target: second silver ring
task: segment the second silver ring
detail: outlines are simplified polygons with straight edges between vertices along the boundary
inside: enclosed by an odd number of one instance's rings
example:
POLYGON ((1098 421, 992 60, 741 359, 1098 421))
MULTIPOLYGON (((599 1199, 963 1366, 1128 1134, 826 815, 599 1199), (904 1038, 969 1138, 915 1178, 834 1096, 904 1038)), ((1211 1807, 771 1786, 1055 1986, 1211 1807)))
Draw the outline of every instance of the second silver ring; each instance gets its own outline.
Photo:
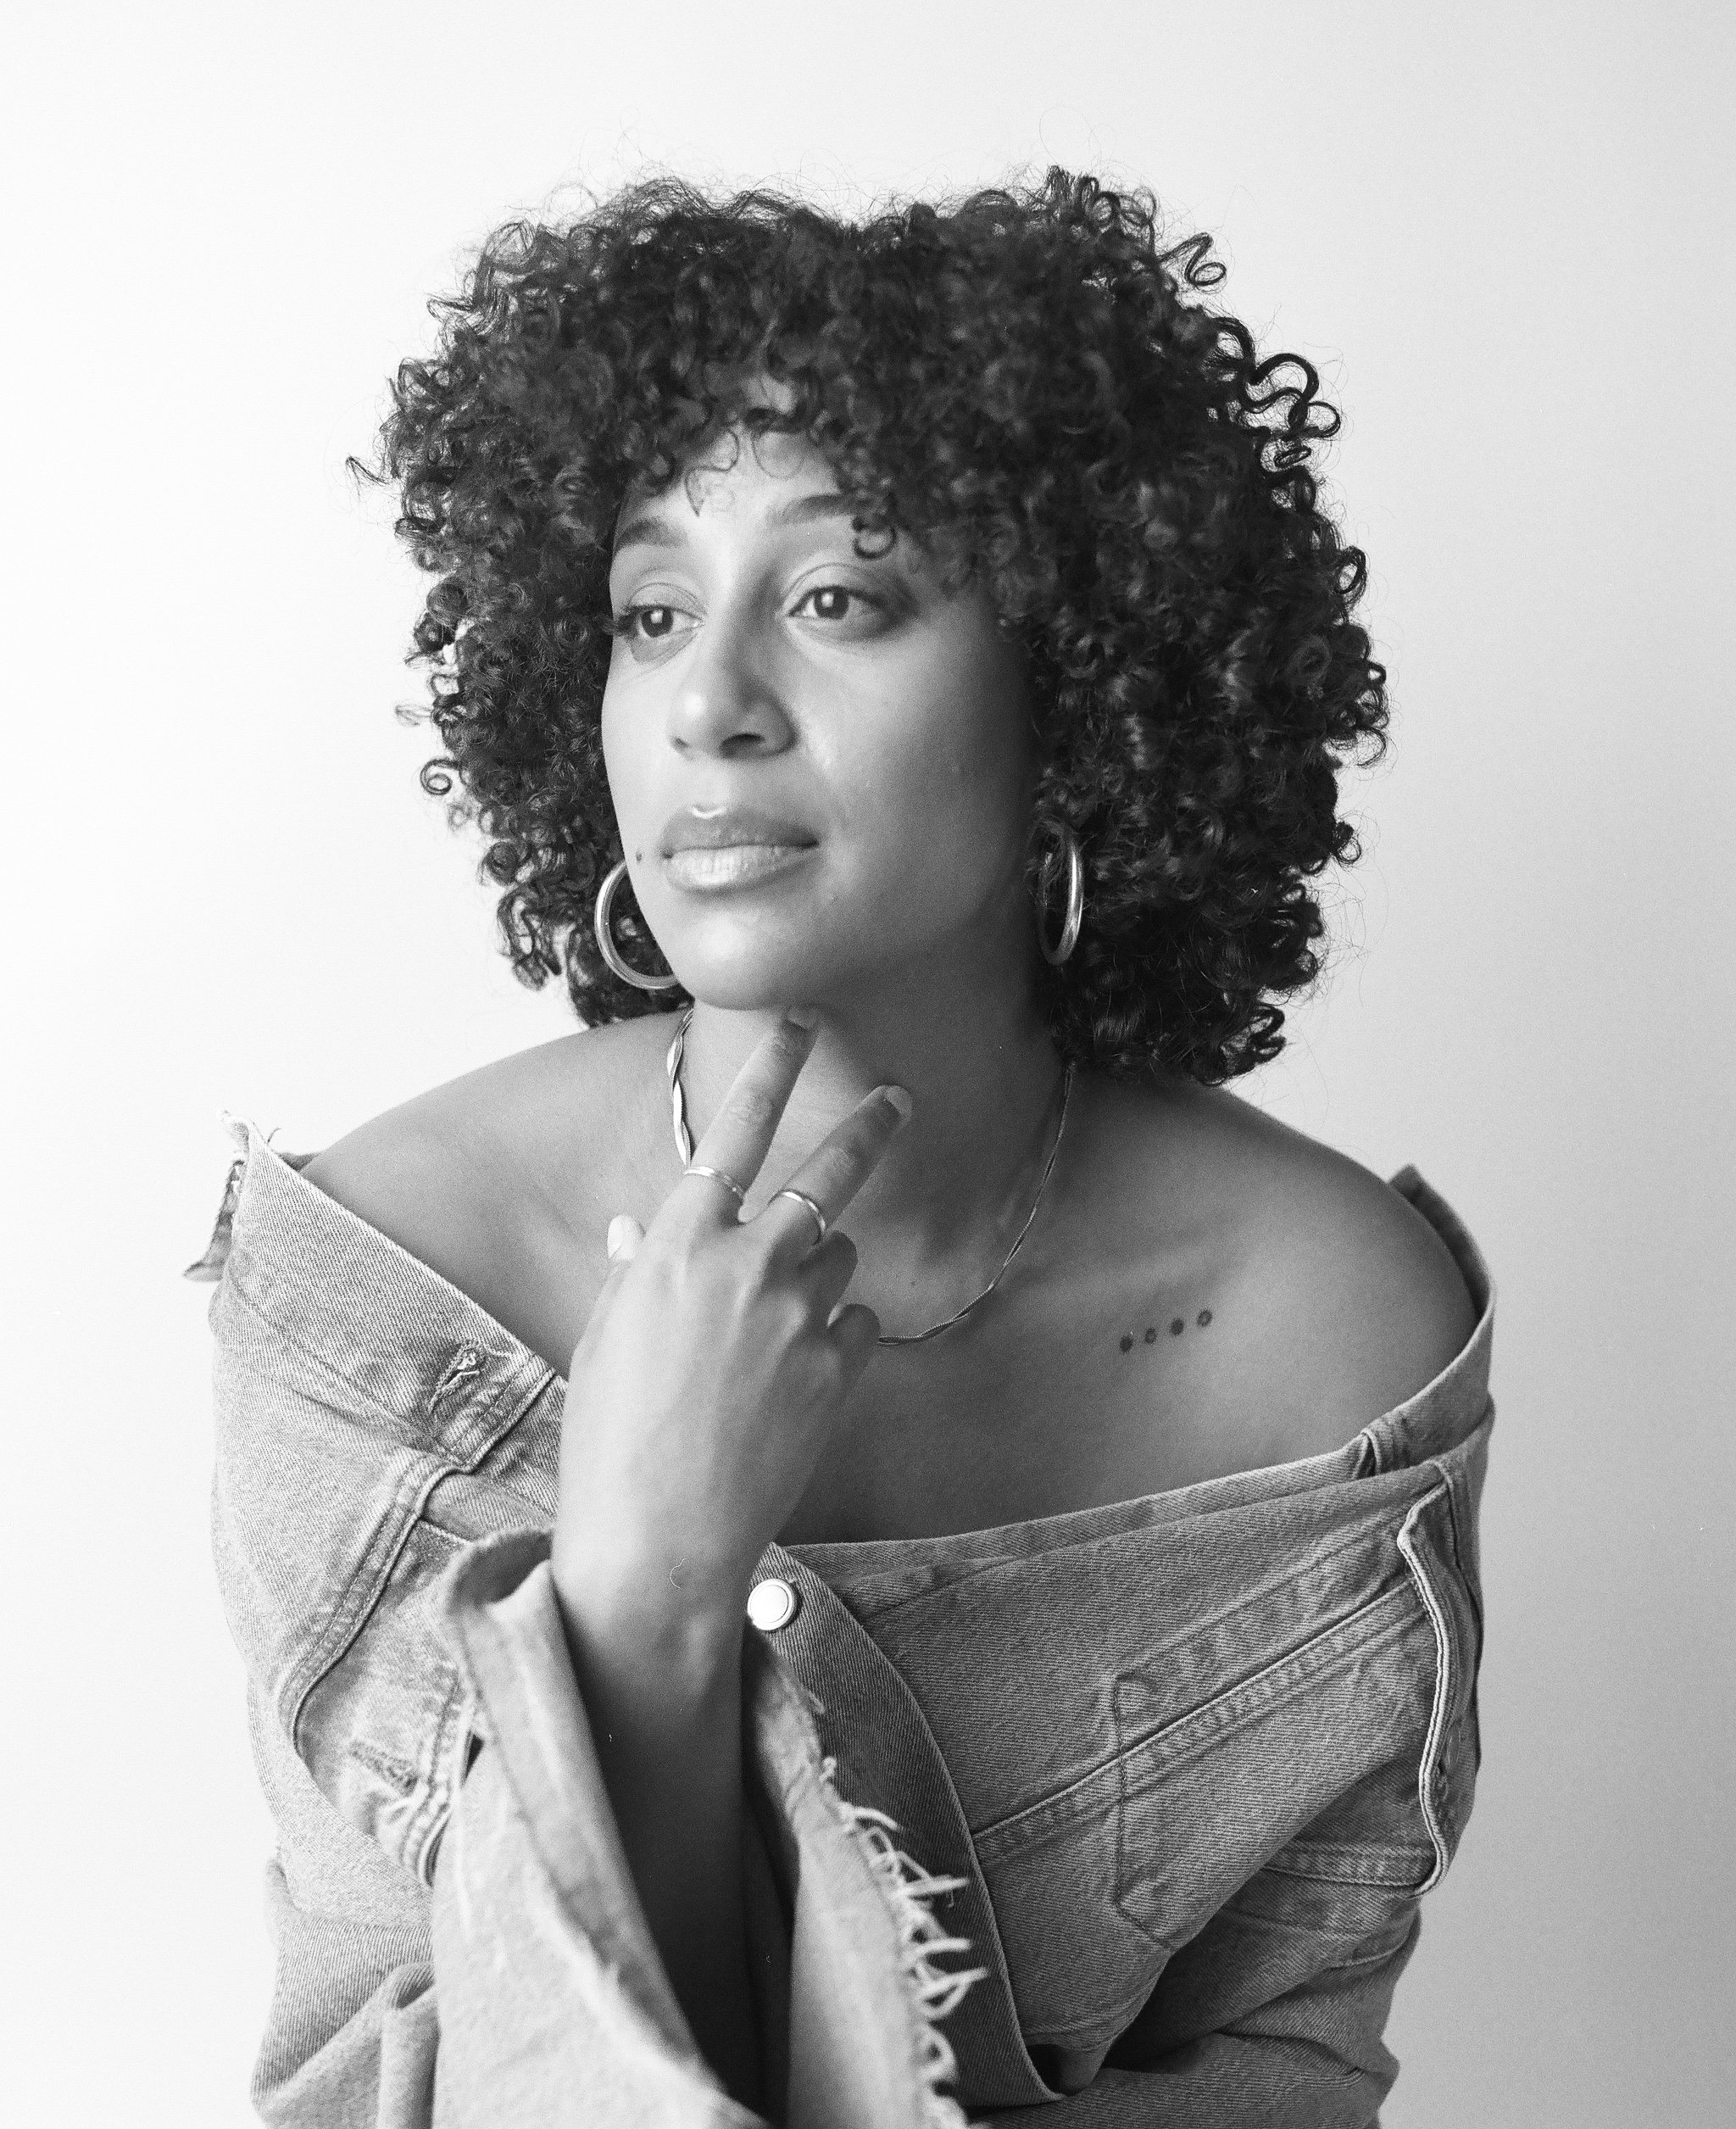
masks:
POLYGON ((814 1246, 817 1246, 825 1240, 828 1229, 828 1223, 820 1207, 811 1197, 793 1188, 786 1187, 773 1194, 773 1202, 778 1197, 787 1197, 799 1203, 811 1213, 816 1223, 818 1231, 814 1246))
POLYGON ((700 1177, 719 1182, 732 1195, 739 1209, 743 1204, 745 1194, 743 1188, 732 1175, 715 1167, 697 1163, 689 1163, 683 1170, 683 1175, 700 1177))

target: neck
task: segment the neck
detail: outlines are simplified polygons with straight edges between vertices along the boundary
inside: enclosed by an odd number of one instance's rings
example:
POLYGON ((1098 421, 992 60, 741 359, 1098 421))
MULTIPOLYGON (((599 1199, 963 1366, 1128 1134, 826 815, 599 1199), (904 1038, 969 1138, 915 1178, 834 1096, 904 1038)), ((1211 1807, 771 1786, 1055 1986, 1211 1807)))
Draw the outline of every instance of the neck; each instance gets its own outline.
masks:
MULTIPOLYGON (((945 1290, 992 1277, 1027 1217, 1055 1135, 1063 1067, 1036 1006, 1031 971, 1010 982, 1005 970, 925 966, 921 961, 808 1000, 821 1012, 820 1033, 745 1207, 751 1218, 853 1107, 877 1085, 896 1082, 912 1094, 915 1112, 841 1218, 862 1257, 855 1293, 888 1311, 887 1330, 904 1330, 911 1310, 937 1314, 945 1290)), ((689 1125, 696 1146, 743 1061, 781 1008, 736 1011, 698 1003, 688 1030, 682 1073, 689 1125)))

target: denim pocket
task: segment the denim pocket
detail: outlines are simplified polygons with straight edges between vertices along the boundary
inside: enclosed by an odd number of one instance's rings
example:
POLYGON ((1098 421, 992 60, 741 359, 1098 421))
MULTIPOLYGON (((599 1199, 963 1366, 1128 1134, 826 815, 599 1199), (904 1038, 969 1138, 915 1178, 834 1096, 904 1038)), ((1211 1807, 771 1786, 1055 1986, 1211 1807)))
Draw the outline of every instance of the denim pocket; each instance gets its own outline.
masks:
POLYGON ((1112 1706, 1116 1735, 1115 1907, 1159 1952, 1173 1952, 1262 1871, 1276 1870, 1288 1901, 1308 1881, 1321 1889, 1303 1901, 1316 1928, 1352 1942, 1438 1881, 1455 1853, 1469 1809, 1477 1764, 1472 1696, 1478 1635, 1474 1604, 1456 1562, 1449 1487, 1443 1481, 1412 1503, 1384 1541, 1384 1570, 1354 1607, 1181 1719, 1162 1722, 1163 1680, 1136 1671, 1116 1678, 1112 1706))

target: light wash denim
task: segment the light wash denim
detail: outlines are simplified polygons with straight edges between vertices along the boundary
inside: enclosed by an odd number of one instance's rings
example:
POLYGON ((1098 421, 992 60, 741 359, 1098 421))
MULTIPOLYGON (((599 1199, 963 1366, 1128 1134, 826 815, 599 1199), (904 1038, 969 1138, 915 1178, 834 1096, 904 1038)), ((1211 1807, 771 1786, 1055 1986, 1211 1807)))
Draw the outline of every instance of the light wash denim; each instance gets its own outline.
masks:
MULTIPOLYGON (((1333 1453, 1082 1512, 945 1538, 769 1549, 761 1567, 800 1600, 783 1629, 745 1636, 749 1746, 748 1929, 774 2119, 802 2129, 939 2129, 967 2119, 1035 2129, 1366 2129, 1397 2072, 1381 2036, 1427 1893, 1449 1864, 1470 1810, 1479 1755, 1475 1685, 1483 1637, 1476 1519, 1491 1425, 1492 1287, 1477 1250, 1444 1203, 1410 1169, 1394 1180, 1452 1250, 1479 1313, 1472 1338, 1433 1382, 1333 1453)), ((698 2057, 650 1937, 620 1847, 565 1647, 548 1562, 564 1383, 465 1294, 309 1183, 248 1124, 231 1120, 239 1152, 198 1276, 216 1279, 214 1538, 221 1593, 248 1670, 254 1755, 280 1835, 266 1885, 278 1979, 252 2094, 264 2121, 325 2129, 621 2129, 749 2122, 698 2057)))

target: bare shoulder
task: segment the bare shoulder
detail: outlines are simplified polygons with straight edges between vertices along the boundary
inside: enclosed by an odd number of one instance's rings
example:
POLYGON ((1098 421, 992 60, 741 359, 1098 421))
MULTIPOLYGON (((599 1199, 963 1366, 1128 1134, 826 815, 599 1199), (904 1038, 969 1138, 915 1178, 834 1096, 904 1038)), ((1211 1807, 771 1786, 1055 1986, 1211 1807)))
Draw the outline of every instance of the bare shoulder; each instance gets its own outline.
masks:
POLYGON ((302 1170, 303 1177, 434 1269, 560 1367, 570 1350, 562 1298, 574 1285, 574 1269, 594 1257, 600 1280, 608 1218, 654 1202, 654 1178, 639 1173, 659 1108, 666 1136, 666 1103, 647 1102, 647 1055, 665 1042, 654 1021, 593 1028, 516 1053, 428 1090, 364 1123, 317 1154, 302 1170))
POLYGON ((1338 1448, 1362 1427, 1423 1389, 1460 1353, 1476 1325, 1472 1298, 1448 1246, 1404 1195, 1356 1161, 1281 1123, 1228 1091, 1185 1088, 1132 1100, 1144 1119, 1160 1176, 1166 1248, 1194 1268, 1199 1290, 1210 1293, 1212 1404, 1251 1431, 1249 1457, 1273 1463, 1338 1448))

